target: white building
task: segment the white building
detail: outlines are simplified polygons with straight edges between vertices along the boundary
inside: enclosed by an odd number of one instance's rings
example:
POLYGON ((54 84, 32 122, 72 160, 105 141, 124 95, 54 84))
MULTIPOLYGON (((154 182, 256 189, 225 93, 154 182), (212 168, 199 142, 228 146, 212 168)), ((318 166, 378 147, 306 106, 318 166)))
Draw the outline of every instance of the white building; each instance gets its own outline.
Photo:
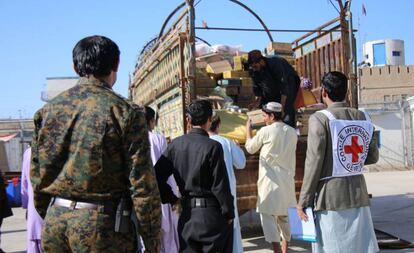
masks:
POLYGON ((369 64, 370 66, 393 65, 405 65, 405 60, 404 41, 395 39, 386 39, 384 40, 380 40, 372 41, 364 43, 363 48, 364 62, 369 64))
POLYGON ((43 91, 41 95, 41 99, 46 102, 50 101, 52 99, 62 92, 74 86, 75 86, 79 79, 78 77, 48 77, 50 78, 46 78, 46 87, 45 91, 43 91))

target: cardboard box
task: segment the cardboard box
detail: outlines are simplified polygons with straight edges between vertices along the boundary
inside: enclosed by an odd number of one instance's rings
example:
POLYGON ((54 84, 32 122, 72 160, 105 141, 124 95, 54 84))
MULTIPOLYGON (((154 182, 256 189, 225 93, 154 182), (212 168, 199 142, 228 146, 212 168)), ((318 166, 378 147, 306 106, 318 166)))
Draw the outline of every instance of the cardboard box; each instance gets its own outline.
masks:
POLYGON ((251 121, 253 127, 264 126, 265 124, 264 117, 263 113, 261 109, 257 109, 259 110, 256 110, 248 112, 247 113, 248 116, 251 121))
POLYGON ((223 78, 235 78, 250 77, 249 73, 248 71, 236 70, 238 71, 232 70, 231 71, 227 71, 223 72, 223 78))
POLYGON ((204 62, 209 63, 221 61, 225 58, 222 55, 215 53, 212 54, 204 55, 205 56, 197 57, 196 60, 198 62, 204 62))
POLYGON ((236 99, 235 104, 242 108, 249 108, 249 107, 254 101, 254 96, 252 95, 245 95, 239 94, 237 97, 237 101, 236 99))
POLYGON ((211 94, 212 92, 213 94, 214 88, 208 88, 200 87, 196 87, 195 91, 196 95, 203 96, 207 96, 211 94))
POLYGON ((214 53, 214 54, 205 55, 200 57, 197 57, 196 60, 196 67, 198 68, 205 69, 209 63, 214 62, 218 62, 224 60, 223 56, 222 56, 218 54, 214 53))
POLYGON ((230 96, 234 96, 239 94, 239 86, 226 86, 225 91, 226 89, 226 95, 230 96))
POLYGON ((207 67, 208 63, 204 61, 196 61, 196 68, 201 69, 205 69, 207 67))
POLYGON ((272 50, 273 51, 269 51, 268 50, 267 55, 274 56, 276 56, 281 57, 286 59, 290 58, 294 58, 294 54, 293 51, 281 52, 276 51, 272 50))
POLYGON ((238 98, 238 102, 246 102, 250 103, 254 102, 254 95, 252 94, 239 94, 238 98))
POLYGON ((293 52, 292 48, 291 43, 275 42, 270 42, 267 47, 267 52, 269 53, 273 51, 278 54, 288 53, 292 54, 293 52))
POLYGON ((248 87, 242 86, 239 90, 239 95, 243 95, 245 96, 252 95, 252 96, 254 95, 252 87, 248 87))
POLYGON ((252 78, 241 78, 242 87, 243 86, 247 87, 251 87, 253 86, 253 82, 252 78))
POLYGON ((212 79, 208 76, 200 75, 196 75, 195 84, 196 87, 211 88, 212 88, 216 87, 216 83, 214 79, 212 79))
POLYGON ((223 60, 221 61, 216 62, 212 62, 208 64, 207 63, 206 71, 209 73, 218 74, 223 73, 223 72, 232 70, 232 67, 228 60, 223 60))
POLYGON ((243 70, 243 62, 248 60, 248 55, 246 54, 242 54, 244 55, 234 56, 233 58, 234 68, 232 69, 237 70, 243 70))

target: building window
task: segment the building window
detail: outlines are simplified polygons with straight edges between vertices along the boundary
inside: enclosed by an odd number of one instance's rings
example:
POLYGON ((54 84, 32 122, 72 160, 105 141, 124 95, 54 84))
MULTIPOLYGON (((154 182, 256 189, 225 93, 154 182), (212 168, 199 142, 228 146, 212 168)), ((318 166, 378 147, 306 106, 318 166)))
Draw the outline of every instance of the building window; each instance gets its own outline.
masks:
POLYGON ((401 98, 405 100, 406 98, 407 100, 408 95, 407 94, 403 94, 402 93, 401 98))
POLYGON ((400 51, 392 51, 392 56, 398 57, 402 54, 401 53, 400 51))
POLYGON ((385 43, 376 43, 378 44, 373 44, 373 55, 374 65, 386 65, 386 56, 385 43))
POLYGON ((384 102, 391 102, 391 96, 389 95, 385 95, 384 98, 384 102))
POLYGON ((399 95, 392 95, 392 101, 395 102, 399 100, 401 96, 399 95))

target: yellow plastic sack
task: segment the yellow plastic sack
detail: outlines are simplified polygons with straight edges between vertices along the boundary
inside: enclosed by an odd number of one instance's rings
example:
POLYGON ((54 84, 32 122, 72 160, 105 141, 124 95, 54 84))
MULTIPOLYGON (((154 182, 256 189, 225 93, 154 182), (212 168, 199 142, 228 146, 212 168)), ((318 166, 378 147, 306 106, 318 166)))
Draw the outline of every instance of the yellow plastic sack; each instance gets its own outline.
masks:
MULTIPOLYGON (((216 110, 216 113, 220 116, 221 122, 220 135, 238 142, 243 145, 246 141, 246 127, 245 127, 247 119, 247 115, 245 113, 233 112, 226 110, 216 110)), ((253 137, 256 133, 256 130, 253 130, 253 137)))

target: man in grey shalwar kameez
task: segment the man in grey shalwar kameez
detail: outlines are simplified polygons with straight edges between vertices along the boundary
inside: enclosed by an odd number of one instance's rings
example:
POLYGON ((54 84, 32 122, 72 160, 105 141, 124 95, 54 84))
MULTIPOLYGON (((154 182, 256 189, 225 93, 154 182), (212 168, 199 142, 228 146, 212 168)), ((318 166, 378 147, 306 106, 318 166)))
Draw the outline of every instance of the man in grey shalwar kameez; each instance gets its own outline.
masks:
POLYGON ((362 111, 348 107, 345 101, 347 90, 347 79, 345 75, 339 72, 329 72, 322 79, 322 97, 328 108, 312 115, 309 120, 308 142, 303 183, 297 209, 299 217, 303 220, 311 219, 302 210, 307 207, 314 207, 316 219, 317 242, 313 244, 313 252, 322 253, 370 253, 379 251, 373 227, 369 204, 369 198, 365 181, 362 171, 364 164, 376 163, 379 157, 376 140, 372 137, 373 127, 362 111))

